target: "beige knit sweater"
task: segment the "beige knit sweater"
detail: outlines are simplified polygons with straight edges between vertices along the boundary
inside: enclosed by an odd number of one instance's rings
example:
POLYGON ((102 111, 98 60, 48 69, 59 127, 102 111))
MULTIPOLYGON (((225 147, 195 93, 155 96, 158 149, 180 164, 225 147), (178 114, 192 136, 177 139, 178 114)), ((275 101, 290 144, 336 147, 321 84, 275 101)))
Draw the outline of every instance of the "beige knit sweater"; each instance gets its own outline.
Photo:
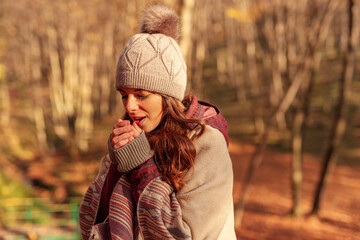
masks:
MULTIPOLYGON (((233 186, 233 173, 231 161, 224 136, 220 131, 207 125, 203 134, 200 138, 196 139, 194 143, 197 153, 193 169, 185 176, 186 184, 180 191, 175 194, 181 208, 183 225, 190 228, 191 232, 191 239, 198 240, 207 239, 232 240, 236 238, 234 227, 233 194, 232 196, 233 186)), ((103 159, 98 175, 101 175, 106 172, 109 165, 109 156, 103 159)), ((146 141, 145 134, 142 134, 143 137, 137 138, 131 147, 136 149, 136 145, 141 144, 146 141)), ((122 159, 118 158, 116 153, 110 153, 112 159, 118 162, 122 159)), ((136 165, 147 160, 145 156, 143 160, 139 159, 135 161, 139 161, 136 165)), ((142 150, 147 152, 148 150, 142 150)))
POLYGON ((187 223, 191 230, 192 235, 192 239, 218 239, 229 240, 236 239, 234 228, 233 197, 233 173, 231 160, 228 151, 225 139, 220 131, 207 125, 204 134, 194 142, 197 152, 197 156, 195 160, 194 170, 191 178, 187 183, 185 187, 179 191, 176 195, 182 209, 183 220, 187 223))

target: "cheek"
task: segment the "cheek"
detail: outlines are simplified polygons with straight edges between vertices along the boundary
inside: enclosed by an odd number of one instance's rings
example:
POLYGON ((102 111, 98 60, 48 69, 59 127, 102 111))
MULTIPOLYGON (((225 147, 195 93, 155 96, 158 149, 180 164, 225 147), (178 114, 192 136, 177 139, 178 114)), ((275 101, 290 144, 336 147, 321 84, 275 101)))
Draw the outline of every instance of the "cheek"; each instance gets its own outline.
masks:
POLYGON ((163 106, 162 99, 160 96, 155 105, 153 106, 157 106, 155 108, 156 115, 161 118, 163 114, 163 106))
POLYGON ((161 104, 160 106, 155 109, 154 114, 153 116, 159 121, 162 119, 163 115, 163 109, 161 104))
POLYGON ((152 97, 149 102, 148 100, 146 103, 146 107, 145 105, 143 105, 144 109, 148 112, 149 116, 152 120, 160 121, 162 119, 163 113, 163 106, 162 97, 160 96, 152 96, 152 97))

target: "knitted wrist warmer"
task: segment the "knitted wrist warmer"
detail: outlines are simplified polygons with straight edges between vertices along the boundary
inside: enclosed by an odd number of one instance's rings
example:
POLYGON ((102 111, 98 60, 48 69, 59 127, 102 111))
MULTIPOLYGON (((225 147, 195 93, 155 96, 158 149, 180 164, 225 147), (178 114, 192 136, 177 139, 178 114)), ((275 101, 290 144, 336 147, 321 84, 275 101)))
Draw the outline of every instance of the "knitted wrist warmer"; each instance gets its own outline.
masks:
POLYGON ((153 152, 147 139, 144 131, 143 130, 139 136, 129 143, 116 150, 113 149, 111 142, 111 134, 108 141, 108 148, 110 159, 113 163, 115 163, 119 172, 126 172, 131 170, 137 167, 153 156, 153 152))

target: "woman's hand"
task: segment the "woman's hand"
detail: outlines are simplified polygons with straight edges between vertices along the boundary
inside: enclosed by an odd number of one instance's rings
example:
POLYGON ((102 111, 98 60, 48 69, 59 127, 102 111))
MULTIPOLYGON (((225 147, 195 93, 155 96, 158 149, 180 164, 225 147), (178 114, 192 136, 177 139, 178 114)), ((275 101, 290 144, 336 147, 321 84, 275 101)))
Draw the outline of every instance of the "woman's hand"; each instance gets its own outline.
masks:
POLYGON ((113 127, 113 129, 111 138, 111 142, 114 149, 115 150, 123 146, 132 141, 141 134, 141 130, 140 128, 135 122, 131 125, 129 120, 124 120, 118 119, 116 123, 113 127))

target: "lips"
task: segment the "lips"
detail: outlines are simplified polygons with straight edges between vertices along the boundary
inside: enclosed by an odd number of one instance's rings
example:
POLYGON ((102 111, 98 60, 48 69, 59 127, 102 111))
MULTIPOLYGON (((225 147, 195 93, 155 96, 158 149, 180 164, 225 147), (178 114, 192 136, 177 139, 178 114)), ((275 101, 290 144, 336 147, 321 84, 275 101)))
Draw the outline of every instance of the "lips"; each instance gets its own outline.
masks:
POLYGON ((139 126, 141 126, 143 123, 145 119, 145 117, 136 116, 132 116, 131 119, 139 126))

